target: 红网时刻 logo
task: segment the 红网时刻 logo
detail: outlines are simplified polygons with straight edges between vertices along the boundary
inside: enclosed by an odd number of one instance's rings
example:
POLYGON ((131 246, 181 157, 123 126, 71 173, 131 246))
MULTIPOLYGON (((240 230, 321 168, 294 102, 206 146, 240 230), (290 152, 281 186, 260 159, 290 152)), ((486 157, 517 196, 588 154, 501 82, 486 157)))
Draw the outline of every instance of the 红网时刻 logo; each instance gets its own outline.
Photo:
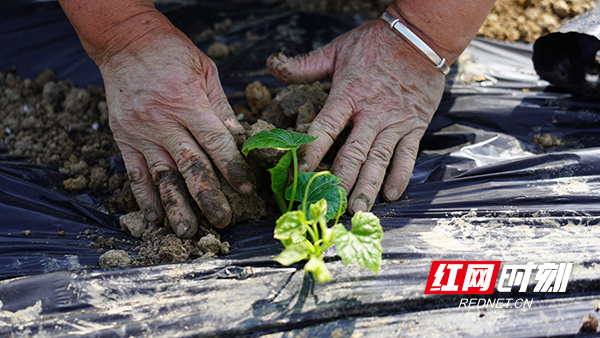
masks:
POLYGON ((524 264, 504 264, 500 274, 501 261, 433 261, 424 294, 493 294, 495 285, 498 292, 510 292, 517 286, 516 292, 565 292, 573 263, 544 263, 538 264, 531 262, 524 264), (534 277, 535 285, 533 290, 527 290, 531 277, 534 277))

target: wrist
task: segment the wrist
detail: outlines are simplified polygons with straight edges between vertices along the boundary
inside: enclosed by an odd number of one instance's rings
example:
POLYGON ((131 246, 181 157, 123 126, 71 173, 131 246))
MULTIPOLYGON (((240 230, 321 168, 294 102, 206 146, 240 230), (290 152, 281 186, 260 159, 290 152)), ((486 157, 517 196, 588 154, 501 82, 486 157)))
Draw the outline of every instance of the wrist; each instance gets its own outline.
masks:
POLYGON ((139 1, 105 0, 99 1, 77 0, 60 0, 61 5, 75 29, 81 41, 83 47, 92 60, 100 66, 113 56, 126 48, 135 48, 135 44, 142 44, 146 40, 150 40, 158 35, 176 30, 168 20, 154 8, 151 1, 139 1))
POLYGON ((438 70, 439 69, 445 76, 449 71, 449 67, 446 63, 446 59, 441 57, 426 44, 416 35, 396 18, 386 12, 381 15, 380 19, 384 21, 389 24, 391 28, 395 30, 407 40, 432 62, 438 70))
MULTIPOLYGON (((405 36, 391 26, 389 22, 380 18, 373 22, 376 28, 377 34, 375 40, 382 46, 389 46, 394 59, 399 60, 406 58, 410 59, 412 63, 415 62, 414 66, 418 67, 423 74, 428 74, 432 76, 442 74, 439 69, 436 69, 435 65, 429 57, 405 36)), ((391 15, 388 11, 387 13, 391 15)))
POLYGON ((386 9, 388 13, 397 18, 426 44, 438 55, 446 60, 449 65, 453 63, 468 45, 476 34, 479 28, 487 16, 493 5, 494 0, 447 0, 443 1, 427 0, 414 1, 408 0, 395 0, 397 1, 386 9))

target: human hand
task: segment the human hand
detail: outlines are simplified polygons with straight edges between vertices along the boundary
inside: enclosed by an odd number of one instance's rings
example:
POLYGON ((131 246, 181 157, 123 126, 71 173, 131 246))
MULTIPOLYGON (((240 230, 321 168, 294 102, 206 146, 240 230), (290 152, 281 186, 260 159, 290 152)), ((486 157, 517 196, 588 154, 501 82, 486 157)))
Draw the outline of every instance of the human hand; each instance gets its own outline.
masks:
POLYGON ((213 162, 230 184, 240 193, 249 193, 253 190, 254 179, 248 165, 239 152, 232 134, 243 134, 243 129, 235 117, 220 84, 215 64, 178 30, 173 28, 147 34, 131 42, 114 54, 102 58, 98 63, 105 83, 110 125, 122 154, 136 200, 149 221, 158 222, 163 219, 165 213, 176 234, 183 238, 191 238, 198 229, 197 219, 192 210, 190 194, 211 224, 219 228, 227 226, 231 219, 231 211, 212 166, 213 162))
POLYGON ((406 188, 411 175, 421 139, 441 99, 445 80, 441 72, 435 68, 430 60, 406 41, 381 20, 375 20, 367 23, 337 38, 327 45, 306 55, 288 58, 281 54, 270 57, 267 61, 268 69, 280 80, 286 83, 307 83, 332 77, 332 86, 327 102, 310 127, 308 133, 319 138, 300 149, 301 171, 313 171, 342 130, 350 123, 352 128, 348 139, 339 151, 331 169, 332 173, 342 179, 341 186, 350 193, 349 208, 351 213, 370 210, 382 185, 382 197, 388 201, 396 201, 406 188))

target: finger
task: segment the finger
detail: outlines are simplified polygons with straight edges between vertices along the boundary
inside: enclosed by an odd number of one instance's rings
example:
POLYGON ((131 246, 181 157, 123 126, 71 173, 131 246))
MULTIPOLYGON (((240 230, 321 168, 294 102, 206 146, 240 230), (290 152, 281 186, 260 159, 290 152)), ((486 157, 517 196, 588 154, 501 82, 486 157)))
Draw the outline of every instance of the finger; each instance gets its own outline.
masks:
POLYGON ((414 167, 415 161, 417 157, 420 141, 425 131, 425 128, 421 129, 415 129, 401 139, 396 148, 391 163, 390 169, 382 189, 382 195, 383 199, 389 202, 395 201, 402 195, 408 184, 414 167))
POLYGON ((209 67, 209 72, 207 75, 208 81, 206 94, 212 109, 234 138, 239 147, 241 146, 245 140, 245 131, 235 116, 234 112, 229 103, 221 85, 217 69, 211 59, 210 61, 214 67, 209 67))
MULTIPOLYGON (((200 108, 204 111, 202 123, 190 124, 187 126, 206 154, 212 159, 214 163, 230 184, 234 189, 243 194, 247 194, 253 191, 255 183, 254 178, 249 166, 240 153, 232 136, 217 116, 213 113, 211 105, 207 101, 201 103, 200 108)), ((212 172, 212 166, 209 165, 210 169, 212 172)))
POLYGON ((220 184, 211 164, 210 160, 206 153, 201 149, 192 137, 188 133, 187 137, 178 136, 176 143, 168 139, 166 147, 176 164, 179 172, 182 175, 188 190, 192 197, 196 202, 205 216, 212 225, 218 228, 224 228, 231 222, 231 210, 228 202, 225 196, 220 189, 220 184))
POLYGON ((335 53, 336 39, 330 43, 322 47, 305 54, 300 55, 293 57, 287 57, 281 52, 275 55, 271 55, 267 60, 267 67, 272 74, 279 80, 288 84, 309 83, 333 76, 335 65, 335 53))
POLYGON ((373 125, 372 120, 367 119, 355 123, 349 136, 345 143, 339 151, 333 163, 331 170, 334 175, 342 179, 340 186, 344 188, 349 193, 354 185, 360 172, 361 168, 367 159, 368 154, 377 135, 378 130, 376 125, 373 125))
POLYGON ((398 143, 400 131, 397 127, 389 127, 378 134, 370 149, 366 160, 362 167, 356 184, 349 200, 349 210, 352 214, 358 211, 366 212, 370 210, 373 204, 385 177, 386 171, 394 151, 394 146, 398 143))
POLYGON ((143 212, 145 217, 149 222, 160 223, 164 218, 164 211, 152 177, 149 171, 147 162, 142 154, 133 148, 121 144, 120 147, 123 159, 128 175, 132 192, 140 208, 143 212))
POLYGON ((328 99, 323 108, 311 124, 307 134, 318 137, 316 140, 300 148, 298 152, 300 161, 299 170, 305 172, 310 171, 314 171, 337 137, 349 122, 352 111, 351 105, 339 95, 331 94, 328 99))
POLYGON ((187 190, 185 184, 174 163, 170 155, 163 149, 154 148, 145 152, 146 160, 155 185, 158 189, 161 201, 166 213, 171 226, 177 236, 183 238, 191 238, 196 234, 198 227, 197 219, 193 211, 187 190))

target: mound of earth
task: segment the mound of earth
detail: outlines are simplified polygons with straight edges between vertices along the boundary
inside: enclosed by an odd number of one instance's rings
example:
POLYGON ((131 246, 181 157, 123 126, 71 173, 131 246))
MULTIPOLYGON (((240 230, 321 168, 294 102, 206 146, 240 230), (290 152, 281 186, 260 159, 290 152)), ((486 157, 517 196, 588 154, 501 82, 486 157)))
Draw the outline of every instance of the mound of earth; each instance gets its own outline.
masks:
POLYGON ((505 41, 518 41, 533 42, 542 35, 560 26, 563 21, 577 15, 595 8, 595 4, 593 0, 497 0, 492 10, 487 19, 479 30, 478 35, 505 41))

